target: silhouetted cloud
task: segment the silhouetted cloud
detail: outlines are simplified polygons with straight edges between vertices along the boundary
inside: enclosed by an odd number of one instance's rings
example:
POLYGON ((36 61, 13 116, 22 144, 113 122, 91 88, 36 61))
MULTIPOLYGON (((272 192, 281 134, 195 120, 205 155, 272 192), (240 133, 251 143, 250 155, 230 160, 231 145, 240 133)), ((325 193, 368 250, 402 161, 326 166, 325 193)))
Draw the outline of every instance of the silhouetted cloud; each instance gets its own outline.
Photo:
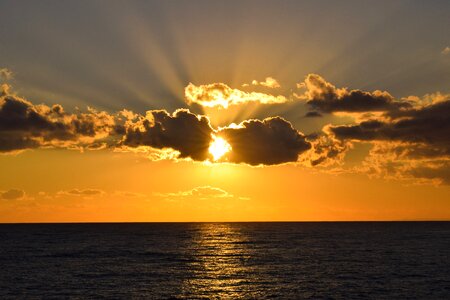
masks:
POLYGON ((6 200, 15 200, 23 198, 25 196, 25 192, 23 190, 15 189, 10 189, 10 190, 2 192, 0 192, 0 198, 6 200))
POLYGON ((444 183, 450 182, 448 169, 450 162, 450 96, 439 95, 435 100, 424 104, 414 106, 414 108, 388 112, 379 119, 372 119, 355 124, 336 126, 328 126, 327 128, 337 139, 368 142, 374 143, 374 147, 364 161, 364 167, 370 173, 382 174, 388 177, 392 175, 396 178, 410 177, 434 179, 444 183))
POLYGON ((252 165, 272 165, 290 162, 296 162, 299 155, 311 147, 310 143, 306 139, 304 135, 298 131, 287 121, 279 117, 275 117, 262 120, 247 120, 236 126, 225 127, 218 131, 218 135, 224 138, 231 146, 233 150, 226 154, 227 161, 238 163, 246 163, 252 165))
POLYGON ((254 92, 245 92, 238 89, 234 89, 223 83, 216 83, 197 86, 191 83, 185 88, 185 98, 187 103, 190 104, 194 103, 206 107, 212 107, 227 108, 231 105, 246 104, 244 103, 255 102, 263 104, 276 104, 288 102, 287 98, 283 96, 274 96, 269 94, 254 92))
POLYGON ((392 114, 387 114, 391 119, 379 120, 368 120, 355 125, 331 126, 330 130, 334 133, 337 138, 367 141, 377 140, 386 141, 399 141, 413 143, 421 143, 445 149, 446 153, 450 155, 450 101, 444 101, 424 107, 406 110, 392 114))
POLYGON ((307 112, 304 117, 310 118, 321 117, 322 117, 322 114, 318 113, 320 112, 314 111, 309 111, 311 112, 307 112))
POLYGON ((180 109, 171 114, 163 110, 153 111, 148 111, 145 117, 141 116, 137 121, 127 123, 125 130, 125 135, 121 143, 124 146, 134 148, 142 146, 148 146, 158 149, 170 148, 178 152, 178 158, 190 158, 197 161, 202 161, 213 158, 208 150, 215 134, 223 138, 231 145, 232 150, 224 155, 222 161, 237 163, 244 163, 252 165, 270 165, 297 161, 300 154, 309 149, 310 145, 303 134, 294 129, 289 122, 279 117, 269 118, 262 120, 247 120, 238 125, 233 125, 216 130, 211 127, 209 120, 206 116, 196 115, 185 109, 180 109))
POLYGON ((409 173, 416 178, 426 179, 434 181, 437 180, 441 184, 450 185, 450 159, 441 161, 425 164, 420 165, 410 169, 409 173))
POLYGON ((126 132, 122 144, 129 147, 149 146, 158 149, 171 148, 179 152, 179 158, 191 158, 194 160, 205 161, 209 156, 208 149, 212 139, 213 130, 207 117, 194 114, 184 109, 180 109, 171 114, 163 110, 158 110, 148 111, 145 117, 141 116, 137 121, 128 123, 126 127, 126 132))
POLYGON ((317 110, 328 113, 337 112, 361 112, 397 110, 401 108, 407 108, 411 106, 409 103, 395 100, 389 93, 377 90, 373 92, 366 92, 359 90, 349 90, 345 88, 337 88, 317 74, 308 74, 304 82, 297 84, 298 88, 302 88, 306 89, 305 93, 300 95, 296 94, 297 98, 307 101, 308 105, 317 110))
POLYGON ((67 114, 60 105, 54 105, 50 107, 43 104, 39 105, 35 105, 17 96, 9 94, 7 90, 0 98, 0 152, 7 152, 40 147, 81 147, 84 145, 91 145, 97 140, 108 136, 114 124, 114 118, 105 112, 100 112, 89 108, 87 113, 67 114))
MULTIPOLYGON (((10 152, 36 148, 59 147, 71 149, 100 149, 111 147, 118 151, 144 152, 151 160, 170 159, 191 159, 195 161, 212 161, 213 157, 209 149, 216 136, 223 138, 229 149, 218 156, 216 162, 241 163, 254 166, 296 163, 311 166, 321 165, 327 167, 334 164, 342 165, 346 154, 355 142, 369 143, 373 146, 360 169, 372 174, 391 174, 395 177, 416 178, 444 182, 450 182, 446 176, 450 158, 450 95, 435 93, 420 98, 413 96, 397 101, 386 92, 377 91, 370 93, 357 90, 338 89, 318 75, 310 74, 299 87, 307 89, 305 93, 299 97, 316 110, 307 112, 304 117, 320 117, 324 113, 338 112, 353 113, 359 117, 346 126, 329 124, 318 133, 305 135, 293 127, 290 122, 280 117, 246 120, 237 125, 233 123, 225 127, 213 128, 207 116, 193 113, 186 109, 179 109, 172 113, 162 110, 149 110, 144 116, 125 109, 115 114, 100 112, 90 108, 84 113, 77 110, 73 113, 66 112, 61 105, 36 105, 11 93, 9 85, 3 84, 0 99, 0 152, 10 152)), ((185 89, 193 104, 207 101, 201 105, 225 107, 229 105, 255 101, 259 103, 272 103, 272 95, 242 92, 222 84, 199 86, 190 85, 185 89)), ((98 194, 98 190, 73 190, 60 192, 60 194, 85 197, 98 194)))
MULTIPOLYGON (((217 130, 212 128, 209 120, 206 116, 194 114, 184 109, 180 109, 171 114, 163 110, 148 111, 144 117, 127 111, 114 115, 89 109, 87 113, 66 113, 61 105, 55 105, 51 107, 44 105, 35 105, 15 95, 8 94, 1 97, 0 108, 0 151, 6 152, 43 147, 55 147, 95 149, 101 149, 109 145, 117 144, 121 137, 120 145, 132 148, 146 146, 163 151, 170 149, 176 151, 176 158, 190 158, 197 161, 204 161, 212 158, 208 149, 216 133, 227 137, 233 148, 232 154, 227 157, 229 162, 268 165, 297 161, 299 155, 310 147, 304 136, 292 127, 288 121, 278 117, 261 120, 248 120, 235 127, 227 127, 217 130)), ((166 156, 174 157, 173 151, 166 156)))

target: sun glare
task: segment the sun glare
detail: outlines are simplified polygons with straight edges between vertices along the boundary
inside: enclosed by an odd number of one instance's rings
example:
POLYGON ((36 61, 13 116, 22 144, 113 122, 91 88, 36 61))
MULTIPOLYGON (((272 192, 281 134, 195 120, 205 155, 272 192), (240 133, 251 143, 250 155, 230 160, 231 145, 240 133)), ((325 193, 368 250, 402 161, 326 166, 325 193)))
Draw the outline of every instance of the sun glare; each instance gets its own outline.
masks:
POLYGON ((215 137, 217 136, 213 135, 213 140, 210 145, 208 150, 211 154, 213 157, 214 162, 215 161, 219 159, 228 152, 232 149, 230 145, 227 141, 220 137, 215 137))

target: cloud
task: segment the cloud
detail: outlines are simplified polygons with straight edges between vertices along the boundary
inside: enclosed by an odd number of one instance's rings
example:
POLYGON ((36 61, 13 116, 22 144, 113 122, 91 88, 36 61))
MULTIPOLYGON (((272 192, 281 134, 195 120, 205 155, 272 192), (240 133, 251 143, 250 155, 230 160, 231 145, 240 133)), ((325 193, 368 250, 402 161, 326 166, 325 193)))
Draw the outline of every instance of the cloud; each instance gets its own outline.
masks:
POLYGON ((181 199, 196 199, 200 200, 221 199, 234 199, 232 198, 243 200, 249 200, 245 197, 238 197, 220 188, 209 186, 200 186, 189 190, 184 191, 180 191, 173 193, 155 193, 155 197, 156 196, 170 200, 181 199))
POLYGON ((129 198, 146 198, 147 196, 146 194, 134 192, 128 191, 114 191, 112 194, 112 195, 117 196, 129 198))
POLYGON ((0 80, 9 80, 13 78, 13 72, 6 68, 0 68, 0 80))
POLYGON ((141 193, 129 191, 122 190, 110 191, 100 190, 102 189, 88 188, 84 189, 80 188, 72 188, 74 189, 62 190, 55 192, 47 192, 41 191, 35 195, 38 197, 49 199, 59 199, 62 197, 70 197, 73 199, 79 198, 86 199, 90 199, 94 198, 103 197, 107 199, 114 198, 114 199, 118 198, 137 199, 145 199, 148 195, 141 193))
POLYGON ((0 152, 11 152, 36 148, 59 147, 71 149, 102 149, 109 146, 118 146, 136 152, 142 146, 150 148, 151 158, 159 159, 189 158, 196 161, 204 161, 212 158, 208 150, 215 134, 226 136, 234 150, 226 157, 229 162, 257 165, 269 165, 297 161, 299 155, 310 147, 303 134, 294 129, 288 121, 278 117, 261 120, 247 120, 236 126, 223 127, 218 130, 213 129, 207 116, 194 114, 185 109, 180 109, 171 114, 163 110, 148 111, 145 116, 139 115, 125 110, 114 115, 88 108, 88 112, 67 113, 61 105, 48 106, 43 104, 37 105, 12 94, 5 94, 0 99, 0 152))
POLYGON ((304 82, 297 84, 297 87, 307 89, 303 94, 295 94, 296 97, 302 100, 306 100, 308 105, 314 109, 325 113, 342 112, 368 112, 385 111, 398 110, 402 108, 408 108, 411 106, 408 102, 397 101, 387 92, 377 90, 373 92, 366 92, 359 90, 349 90, 345 88, 337 88, 317 74, 308 74, 304 82))
MULTIPOLYGON (((264 81, 260 81, 254 80, 250 83, 253 85, 258 86, 258 85, 263 86, 269 88, 280 88, 281 86, 277 80, 271 77, 266 77, 264 81)), ((248 84, 244 85, 242 86, 248 86, 248 84)))
POLYGON ((450 46, 449 48, 448 46, 444 48, 441 53, 444 55, 449 55, 450 53, 450 46))
POLYGON ((450 155, 450 99, 449 101, 441 102, 424 107, 412 109, 398 113, 387 115, 392 119, 384 120, 368 120, 355 125, 330 126, 330 130, 337 138, 367 141, 379 140, 380 141, 397 141, 413 143, 420 143, 440 148, 450 155))
POLYGON ((244 163, 252 165, 272 165, 290 162, 296 162, 300 154, 312 147, 303 134, 298 131, 287 121, 279 117, 273 117, 262 120, 248 120, 241 123, 239 125, 222 128, 218 131, 218 136, 222 137, 231 145, 232 151, 228 152, 225 157, 228 161, 236 163, 244 163))
POLYGON ((54 105, 50 107, 43 104, 39 105, 35 105, 30 102, 19 97, 11 94, 6 89, 0 98, 0 152, 8 152, 41 147, 61 147, 68 148, 85 147, 90 147, 94 146, 96 141, 107 137, 112 130, 114 125, 114 117, 105 112, 99 112, 91 108, 85 113, 78 112, 75 114, 66 113, 61 105, 54 105))
POLYGON ((179 152, 179 158, 190 158, 194 160, 203 161, 209 158, 208 148, 212 140, 212 135, 214 132, 207 117, 194 114, 184 109, 180 109, 171 114, 163 110, 156 110, 148 111, 145 117, 141 116, 136 122, 127 122, 125 135, 122 141, 122 145, 130 147, 148 146, 159 149, 170 148, 179 152))
POLYGON ((323 117, 322 116, 322 114, 318 113, 320 112, 314 111, 311 111, 307 112, 304 116, 304 117, 309 118, 323 117))
POLYGON ((23 190, 15 189, 10 189, 10 190, 2 192, 0 192, 0 198, 6 200, 16 200, 21 199, 25 196, 25 192, 23 190))
POLYGON ((146 146, 159 149, 156 154, 162 154, 166 157, 189 158, 196 161, 212 160, 212 156, 208 150, 210 145, 213 141, 213 136, 222 137, 231 146, 232 150, 224 155, 222 160, 234 163, 243 163, 253 165, 271 165, 297 161, 299 155, 310 148, 310 144, 306 139, 304 135, 292 127, 291 123, 279 117, 269 118, 262 120, 251 119, 243 122, 238 125, 234 124, 217 129, 212 128, 208 118, 202 115, 197 115, 185 109, 180 109, 171 114, 164 110, 148 111, 145 117, 141 116, 135 121, 128 122, 125 126, 125 134, 121 145, 131 149, 146 146))
POLYGON ((397 142, 375 141, 369 153, 365 158, 361 166, 357 166, 354 171, 367 174, 371 177, 375 177, 396 180, 410 181, 421 184, 450 184, 450 158, 439 149, 433 149, 426 145, 397 142))
POLYGON ((450 185, 450 160, 442 160, 444 161, 432 162, 434 163, 423 164, 409 170, 409 172, 413 177, 422 179, 429 180, 438 184, 450 185))
POLYGON ((5 83, 4 83, 0 85, 0 97, 3 97, 9 94, 11 89, 11 86, 5 83))
MULTIPOLYGON (((256 166, 295 163, 311 166, 343 165, 345 156, 355 143, 369 143, 374 146, 359 169, 372 174, 397 177, 401 174, 406 178, 421 178, 428 181, 448 183, 447 172, 450 150, 450 95, 438 93, 425 95, 421 98, 412 96, 397 101, 386 92, 375 91, 371 93, 337 88, 318 75, 310 74, 299 86, 307 91, 298 97, 316 110, 307 112, 304 118, 321 117, 322 113, 347 114, 361 116, 348 125, 327 125, 318 133, 305 135, 293 127, 290 122, 280 117, 246 120, 237 125, 233 123, 228 126, 213 128, 207 116, 193 113, 186 109, 179 109, 172 113, 162 110, 151 110, 142 115, 125 109, 114 114, 100 112, 90 108, 84 113, 77 110, 73 113, 66 112, 61 105, 48 106, 43 104, 37 105, 10 93, 9 86, 4 83, 0 100, 0 152, 9 153, 27 149, 57 147, 69 149, 95 149, 112 148, 116 151, 128 151, 144 153, 152 160, 171 159, 190 159, 196 161, 213 161, 209 148, 215 136, 223 138, 232 148, 216 161, 256 166)), ((191 85, 193 101, 211 101, 220 107, 251 101, 262 103, 260 98, 251 98, 261 93, 246 93, 221 84, 198 86, 191 85)), ((75 190, 60 192, 66 195, 83 196, 96 195, 97 190, 75 190)))
POLYGON ((71 190, 64 191, 60 191, 56 194, 59 195, 77 196, 84 197, 88 197, 97 195, 101 195, 105 193, 104 191, 97 189, 73 189, 71 190))
POLYGON ((237 105, 252 102, 256 102, 262 104, 279 104, 288 102, 287 98, 281 95, 275 96, 268 94, 256 92, 245 92, 238 89, 233 89, 223 83, 216 83, 197 86, 191 83, 185 88, 185 96, 186 102, 190 105, 194 103, 206 107, 212 107, 227 108, 232 105, 237 105))
POLYGON ((336 164, 342 165, 347 151, 353 147, 351 143, 347 141, 337 139, 332 135, 325 131, 318 134, 313 134, 308 136, 308 140, 311 144, 311 149, 304 154, 301 158, 301 161, 307 165, 311 166, 315 166, 320 165, 325 167, 336 164))
POLYGON ((389 178, 417 178, 433 180, 442 183, 450 183, 448 168, 450 163, 450 96, 439 95, 437 100, 420 103, 409 109, 388 112, 380 119, 371 119, 356 124, 336 126, 328 126, 327 130, 338 139, 360 142, 371 142, 374 146, 363 163, 364 172, 370 173, 389 178))

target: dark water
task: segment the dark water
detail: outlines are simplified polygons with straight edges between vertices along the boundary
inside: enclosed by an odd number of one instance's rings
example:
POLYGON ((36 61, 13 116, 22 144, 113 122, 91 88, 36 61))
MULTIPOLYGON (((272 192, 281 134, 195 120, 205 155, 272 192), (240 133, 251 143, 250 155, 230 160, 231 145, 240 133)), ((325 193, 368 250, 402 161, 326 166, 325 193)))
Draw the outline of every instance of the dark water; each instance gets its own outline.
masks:
POLYGON ((82 298, 213 299, 310 299, 324 298, 345 299, 360 298, 383 299, 450 299, 450 222, 396 222, 392 223, 194 223, 84 224, 0 225, 0 298, 82 298))

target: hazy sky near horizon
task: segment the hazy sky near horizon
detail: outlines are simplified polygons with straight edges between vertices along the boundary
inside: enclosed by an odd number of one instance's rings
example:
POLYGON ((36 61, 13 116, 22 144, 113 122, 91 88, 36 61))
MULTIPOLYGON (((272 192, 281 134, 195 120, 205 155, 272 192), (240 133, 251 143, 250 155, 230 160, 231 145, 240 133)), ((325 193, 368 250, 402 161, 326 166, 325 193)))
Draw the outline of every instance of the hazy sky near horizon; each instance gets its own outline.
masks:
POLYGON ((361 220, 450 219, 450 1, 43 1, 9 1, 1 0, 0 34, 3 40, 0 48, 0 222, 52 221, 188 221, 291 220, 361 220))

